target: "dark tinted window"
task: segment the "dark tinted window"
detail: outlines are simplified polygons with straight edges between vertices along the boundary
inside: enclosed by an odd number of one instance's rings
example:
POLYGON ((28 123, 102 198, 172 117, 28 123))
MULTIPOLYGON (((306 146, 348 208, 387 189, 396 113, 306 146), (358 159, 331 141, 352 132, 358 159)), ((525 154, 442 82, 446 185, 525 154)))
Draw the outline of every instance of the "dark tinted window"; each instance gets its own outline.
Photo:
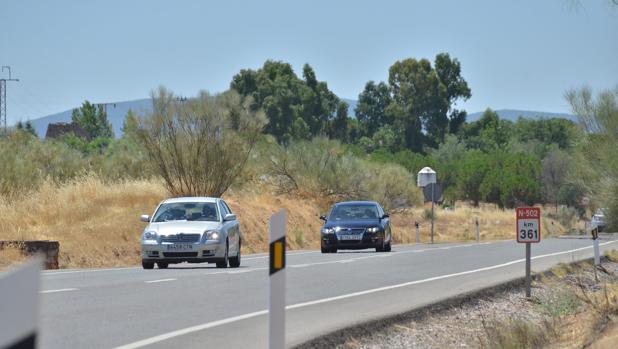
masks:
POLYGON ((373 205, 357 205, 351 204, 349 205, 338 205, 334 206, 329 216, 329 220, 372 219, 376 219, 379 217, 377 206, 373 205))

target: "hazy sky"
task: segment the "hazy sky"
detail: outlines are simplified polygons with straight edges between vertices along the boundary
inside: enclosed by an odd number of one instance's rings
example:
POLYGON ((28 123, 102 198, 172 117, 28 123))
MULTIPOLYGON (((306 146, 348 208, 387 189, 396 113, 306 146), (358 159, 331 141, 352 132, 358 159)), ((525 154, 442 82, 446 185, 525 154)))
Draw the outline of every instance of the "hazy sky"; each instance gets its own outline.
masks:
POLYGON ((555 112, 569 112, 563 96, 565 90, 586 84, 596 90, 609 88, 618 84, 618 7, 609 0, 451 1, 229 1, 46 1, 0 0, 0 65, 10 65, 18 83, 8 83, 8 123, 39 117, 78 106, 84 99, 96 102, 113 102, 147 97, 153 88, 163 84, 181 95, 192 96, 202 89, 217 92, 227 89, 232 76, 242 68, 259 68, 267 58, 290 62, 299 75, 306 61, 313 66, 319 79, 327 81, 329 87, 340 97, 356 99, 368 80, 386 80, 389 66, 397 60, 410 57, 433 59, 438 52, 447 52, 461 61, 464 76, 472 90, 472 98, 461 105, 471 113, 490 107, 496 109, 510 108, 555 112))

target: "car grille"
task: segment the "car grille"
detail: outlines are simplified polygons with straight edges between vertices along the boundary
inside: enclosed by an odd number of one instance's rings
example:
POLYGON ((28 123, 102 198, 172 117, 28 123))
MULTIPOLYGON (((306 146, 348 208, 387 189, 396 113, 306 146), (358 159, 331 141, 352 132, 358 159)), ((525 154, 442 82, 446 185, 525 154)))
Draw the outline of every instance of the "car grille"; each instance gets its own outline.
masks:
POLYGON ((166 257, 176 258, 181 257, 197 257, 198 253, 199 252, 163 252, 163 256, 166 257))
POLYGON ((179 234, 163 236, 161 238, 161 242, 176 243, 191 243, 198 242, 200 238, 200 234, 185 234, 181 233, 179 234))
POLYGON ((343 228, 339 231, 340 235, 341 233, 348 234, 360 234, 364 232, 366 230, 363 228, 343 228))

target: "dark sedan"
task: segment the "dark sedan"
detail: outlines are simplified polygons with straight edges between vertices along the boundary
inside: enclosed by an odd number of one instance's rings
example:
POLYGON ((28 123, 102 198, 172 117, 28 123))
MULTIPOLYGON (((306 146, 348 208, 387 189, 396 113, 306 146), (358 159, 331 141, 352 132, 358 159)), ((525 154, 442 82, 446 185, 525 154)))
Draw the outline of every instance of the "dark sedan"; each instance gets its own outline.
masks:
POLYGON ((335 253, 339 249, 360 249, 375 248, 377 252, 387 252, 391 251, 391 240, 392 240, 389 216, 377 202, 369 201, 350 201, 336 203, 330 211, 329 215, 319 217, 326 222, 321 230, 321 253, 335 253))

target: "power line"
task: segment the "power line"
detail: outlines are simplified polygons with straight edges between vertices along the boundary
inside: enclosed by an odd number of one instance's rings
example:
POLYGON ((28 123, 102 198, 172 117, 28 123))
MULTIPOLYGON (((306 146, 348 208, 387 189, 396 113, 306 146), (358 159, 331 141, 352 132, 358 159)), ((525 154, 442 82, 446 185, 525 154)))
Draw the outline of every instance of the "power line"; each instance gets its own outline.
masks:
POLYGON ((6 117, 7 119, 6 106, 6 81, 14 81, 18 83, 19 79, 12 79, 11 74, 11 70, 10 66, 2 66, 2 72, 4 72, 5 68, 8 70, 9 79, 3 79, 5 78, 0 79, 0 123, 3 127, 5 136, 7 133, 7 122, 6 117))

